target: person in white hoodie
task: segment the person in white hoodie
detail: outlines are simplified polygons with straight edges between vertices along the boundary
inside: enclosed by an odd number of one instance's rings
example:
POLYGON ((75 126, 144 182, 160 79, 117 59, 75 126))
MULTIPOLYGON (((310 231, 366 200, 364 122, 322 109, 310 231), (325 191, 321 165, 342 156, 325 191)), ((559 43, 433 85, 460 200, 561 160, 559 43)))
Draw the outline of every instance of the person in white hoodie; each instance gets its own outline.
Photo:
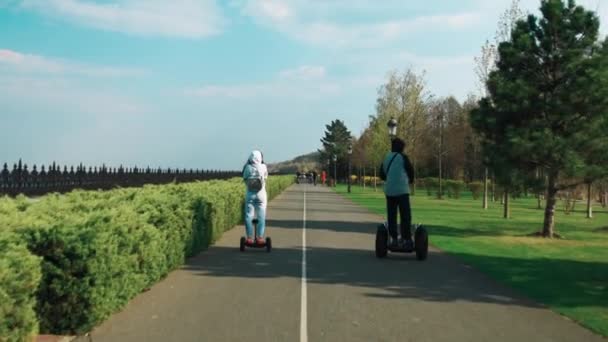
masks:
POLYGON ((266 181, 268 177, 267 167, 264 163, 262 153, 257 150, 253 150, 246 164, 243 169, 242 175, 247 188, 245 203, 245 223, 247 243, 253 243, 253 222, 254 214, 257 210, 257 217, 258 221, 257 230, 257 244, 264 244, 265 221, 266 215, 267 202, 266 181))

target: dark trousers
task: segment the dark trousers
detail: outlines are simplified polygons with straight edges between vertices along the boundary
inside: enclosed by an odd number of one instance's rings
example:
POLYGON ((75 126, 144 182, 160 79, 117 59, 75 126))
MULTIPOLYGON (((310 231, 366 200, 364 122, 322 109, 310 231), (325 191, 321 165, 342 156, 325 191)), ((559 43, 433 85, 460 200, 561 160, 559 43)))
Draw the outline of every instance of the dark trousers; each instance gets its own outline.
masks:
POLYGON ((402 239, 411 239, 411 211, 409 194, 398 196, 386 196, 388 220, 389 232, 394 239, 398 238, 397 229, 397 210, 398 208, 401 219, 401 223, 400 227, 402 239))

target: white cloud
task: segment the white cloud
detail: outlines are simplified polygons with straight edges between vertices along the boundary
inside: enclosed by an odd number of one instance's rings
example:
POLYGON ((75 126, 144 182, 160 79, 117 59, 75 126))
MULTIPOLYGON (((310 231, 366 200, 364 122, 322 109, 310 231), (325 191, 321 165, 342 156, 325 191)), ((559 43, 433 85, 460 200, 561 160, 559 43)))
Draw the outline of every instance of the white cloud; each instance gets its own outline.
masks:
POLYGON ((18 72, 25 73, 38 73, 62 75, 73 75, 97 77, 114 77, 135 76, 144 74, 143 70, 132 68, 122 68, 102 66, 96 66, 88 65, 76 62, 58 59, 32 54, 28 54, 8 49, 0 49, 0 71, 18 72))
MULTIPOLYGON (((467 12, 431 15, 422 15, 404 19, 389 19, 386 15, 382 20, 370 21, 362 21, 355 23, 344 23, 334 19, 334 15, 346 12, 359 11, 358 15, 380 8, 377 2, 362 0, 351 2, 341 1, 321 2, 293 0, 288 1, 270 0, 246 0, 237 3, 237 8, 240 4, 243 14, 251 17, 260 24, 269 27, 295 39, 311 44, 329 47, 375 47, 430 30, 457 30, 469 28, 477 24, 482 19, 479 12, 467 12)), ((398 4, 394 2, 388 4, 390 8, 397 8, 398 4)), ((401 4, 402 12, 405 7, 401 4)))
POLYGON ((205 85, 198 87, 186 89, 185 94, 193 97, 221 100, 232 99, 262 101, 270 99, 289 98, 296 98, 302 100, 308 100, 322 96, 332 96, 340 93, 342 88, 338 82, 333 81, 314 83, 292 83, 277 81, 270 81, 254 84, 247 84, 249 83, 226 85, 205 85))
POLYGON ((285 28, 286 33, 294 36, 308 43, 328 46, 347 47, 379 47, 422 32, 436 29, 453 30, 462 29, 473 26, 481 19, 477 13, 461 13, 452 15, 421 16, 411 19, 387 21, 378 23, 350 25, 345 25, 327 22, 315 22, 307 24, 296 24, 285 28))
POLYGON ((221 31, 226 23, 215 0, 176 0, 172 1, 156 0, 117 0, 101 3, 79 0, 19 0, 23 8, 36 10, 43 14, 61 18, 85 26, 100 29, 147 36, 154 35, 187 38, 200 38, 217 34, 221 31))
POLYGON ((144 105, 140 102, 115 92, 99 87, 91 87, 84 84, 59 77, 41 78, 25 76, 9 76, 0 78, 0 101, 14 104, 19 108, 31 108, 50 113, 62 112, 67 114, 80 115, 91 115, 102 121, 112 118, 119 118, 125 116, 141 115, 144 111, 144 105))
POLYGON ((251 1, 246 5, 245 10, 247 12, 251 15, 256 16, 266 17, 278 22, 287 20, 293 17, 293 10, 288 4, 283 1, 277 0, 260 0, 256 2, 251 1))
POLYGON ((324 78, 326 74, 326 69, 322 66, 310 66, 306 65, 293 69, 285 70, 280 72, 280 77, 285 79, 298 80, 316 80, 324 78))
POLYGON ((246 83, 226 85, 222 85, 212 84, 186 89, 185 93, 190 96, 205 98, 253 99, 274 97, 295 96, 303 97, 323 95, 333 95, 341 92, 341 87, 337 81, 326 79, 326 68, 323 66, 316 66, 305 65, 281 71, 273 78, 267 81, 259 83, 246 83))

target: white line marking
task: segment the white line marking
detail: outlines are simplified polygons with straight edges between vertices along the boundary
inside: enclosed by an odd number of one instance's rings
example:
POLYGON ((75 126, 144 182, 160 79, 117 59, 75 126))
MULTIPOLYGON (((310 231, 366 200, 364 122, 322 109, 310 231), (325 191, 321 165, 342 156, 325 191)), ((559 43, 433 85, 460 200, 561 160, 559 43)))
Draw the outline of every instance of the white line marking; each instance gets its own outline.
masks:
POLYGON ((306 261, 306 191, 307 187, 305 187, 304 194, 303 218, 302 241, 302 268, 301 289, 301 293, 300 334, 300 342, 308 342, 307 325, 307 284, 306 261))

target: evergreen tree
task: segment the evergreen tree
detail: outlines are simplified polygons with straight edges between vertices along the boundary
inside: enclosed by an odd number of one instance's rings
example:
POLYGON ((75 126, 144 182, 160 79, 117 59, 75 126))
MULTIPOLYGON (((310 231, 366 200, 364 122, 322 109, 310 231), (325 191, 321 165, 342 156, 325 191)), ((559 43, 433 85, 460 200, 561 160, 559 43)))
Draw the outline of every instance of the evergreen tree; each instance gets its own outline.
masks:
POLYGON ((346 175, 346 169, 348 161, 348 147, 351 142, 351 133, 347 128, 344 122, 338 119, 336 119, 326 126, 325 134, 321 141, 323 148, 318 150, 320 154, 320 161, 323 165, 327 165, 327 161, 331 160, 331 167, 328 171, 333 178, 333 156, 337 156, 337 167, 338 177, 342 177, 346 175))
POLYGON ((517 21, 509 40, 500 44, 498 50, 497 70, 491 72, 488 82, 488 96, 479 101, 479 109, 471 111, 472 126, 483 136, 483 144, 487 156, 491 158, 496 170, 503 172, 518 170, 525 173, 541 167, 547 178, 545 215, 542 233, 546 238, 554 235, 554 215, 557 191, 577 184, 567 184, 565 179, 598 177, 607 166, 608 140, 605 135, 608 130, 608 39, 600 44, 598 36, 599 20, 595 13, 575 4, 575 0, 542 0, 541 5, 542 18, 530 14, 526 20, 517 21))

